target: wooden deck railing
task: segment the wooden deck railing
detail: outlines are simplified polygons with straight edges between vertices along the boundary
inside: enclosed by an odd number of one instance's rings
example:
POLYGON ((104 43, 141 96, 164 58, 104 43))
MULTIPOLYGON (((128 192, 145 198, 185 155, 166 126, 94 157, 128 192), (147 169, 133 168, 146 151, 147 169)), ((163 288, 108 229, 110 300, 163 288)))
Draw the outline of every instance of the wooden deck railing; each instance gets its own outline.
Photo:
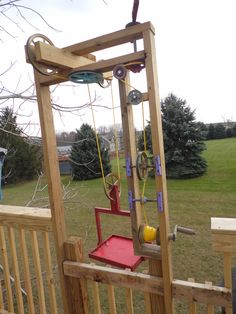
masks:
MULTIPOLYGON (((91 264, 79 262, 83 260, 81 255, 76 261, 68 260, 63 263, 64 275, 67 277, 77 279, 78 284, 82 281, 92 286, 91 300, 82 297, 80 300, 84 305, 85 311, 71 312, 74 313, 103 313, 101 303, 104 305, 104 299, 109 308, 109 313, 155 313, 151 310, 150 295, 163 295, 163 279, 159 277, 153 276, 146 274, 117 269, 91 264), (144 305, 142 310, 134 311, 134 301, 132 295, 134 291, 141 291, 143 294, 144 305), (120 289, 125 289, 125 301, 122 309, 117 310, 117 306, 116 297, 114 291, 115 286, 120 289), (100 289, 103 285, 107 286, 107 297, 103 298, 103 302, 100 301, 100 289)), ((189 314, 204 313, 211 314, 221 306, 231 308, 232 304, 232 299, 231 290, 224 287, 214 286, 211 282, 199 283, 195 283, 194 280, 189 279, 189 281, 173 280, 172 285, 172 295, 176 300, 180 300, 188 304, 189 314), (200 306, 198 312, 198 306, 201 304, 205 305, 204 310, 200 306)), ((77 239, 79 244, 73 246, 78 248, 82 253, 81 243, 81 239, 77 239)), ((75 303, 73 308, 78 308, 75 303)), ((73 286, 70 287, 73 291, 73 286)))
POLYGON ((54 276, 52 260, 50 248, 50 234, 52 230, 51 217, 50 209, 0 205, 0 266, 1 270, 0 299, 0 312, 7 313, 57 313, 57 307, 54 276))
MULTIPOLYGON (((37 313, 43 314, 50 313, 55 314, 59 313, 59 307, 57 303, 57 295, 60 295, 60 290, 55 288, 55 277, 51 251, 53 245, 50 238, 52 231, 51 214, 49 209, 21 207, 0 205, 0 313, 37 313)), ((68 293, 69 313, 77 314, 103 313, 104 306, 108 308, 108 313, 140 313, 135 308, 137 299, 132 296, 136 291, 141 292, 143 303, 142 313, 152 313, 150 296, 157 295, 163 296, 163 279, 152 275, 90 264, 83 262, 83 255, 82 240, 76 237, 71 237, 65 244, 65 253, 66 259, 63 264, 64 274, 68 293), (121 307, 115 288, 119 291, 124 290, 123 296, 124 300, 121 307), (104 290, 106 295, 104 298, 104 290)), ((226 313, 232 313, 232 306, 231 284, 226 282, 228 288, 215 286, 208 282, 202 283, 195 283, 193 279, 188 281, 172 280, 172 297, 178 300, 182 300, 188 304, 189 313, 203 313, 212 314, 220 306, 226 307, 226 313), (205 304, 204 313, 199 304, 205 304)), ((219 233, 223 232, 224 238, 227 231, 220 231, 215 232, 218 242, 213 238, 215 245, 219 242, 219 233)), ((230 237, 233 246, 235 234, 230 228, 230 237)), ((227 246, 227 250, 234 252, 234 247, 227 246)), ((220 245, 221 252, 224 246, 220 245)))

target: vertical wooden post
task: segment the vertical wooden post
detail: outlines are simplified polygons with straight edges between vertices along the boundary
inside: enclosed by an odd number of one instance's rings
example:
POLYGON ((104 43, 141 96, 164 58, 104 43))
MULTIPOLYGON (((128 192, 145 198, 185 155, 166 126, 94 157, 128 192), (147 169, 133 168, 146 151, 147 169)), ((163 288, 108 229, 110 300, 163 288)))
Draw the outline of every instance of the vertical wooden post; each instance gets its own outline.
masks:
MULTIPOLYGON (((127 103, 127 96, 130 90, 130 82, 128 73, 125 82, 119 81, 119 87, 121 110, 122 120, 125 155, 126 160, 129 160, 130 165, 136 165, 136 138, 134 125, 133 118, 133 114, 132 105, 127 103)), ((134 248, 136 254, 140 251, 140 246, 138 236, 139 227, 142 221, 141 208, 139 202, 134 202, 136 203, 132 203, 133 208, 130 208, 131 226, 134 248)), ((132 194, 132 198, 138 199, 140 197, 139 190, 139 184, 135 168, 131 167, 130 171, 130 175, 125 178, 127 178, 128 192, 132 194)))
MULTIPOLYGON (((214 314, 214 305, 212 304, 207 304, 207 314, 214 314)), ((212 282, 208 281, 205 281, 205 285, 210 286, 208 287, 212 287, 212 282)))
POLYGON ((57 256, 57 261, 60 279, 61 291, 64 309, 64 313, 68 314, 68 304, 69 300, 66 299, 65 281, 62 267, 62 263, 65 259, 64 249, 63 244, 67 238, 66 232, 64 208, 63 202, 60 176, 56 143, 56 139, 54 127, 50 91, 48 86, 43 86, 40 82, 40 74, 35 71, 35 79, 39 113, 43 143, 44 163, 47 179, 51 213, 52 215, 52 221, 55 244, 57 256))
MULTIPOLYGON (((192 300, 189 304, 189 314, 196 314, 197 312, 197 303, 193 301, 192 300)), ((191 282, 195 282, 194 278, 188 278, 188 281, 191 282)))
POLYGON ((101 310, 101 306, 99 293, 99 289, 98 282, 93 281, 92 284, 93 297, 94 309, 94 313, 97 314, 102 314, 101 310))
POLYGON ((161 254, 161 264, 159 260, 155 262, 156 267, 154 267, 153 262, 150 268, 150 274, 155 275, 162 275, 163 277, 165 311, 160 313, 166 313, 170 314, 174 312, 171 286, 172 282, 171 244, 168 237, 170 232, 169 229, 169 223, 168 202, 167 195, 166 176, 165 165, 164 150, 163 137, 159 91, 157 71, 157 67, 155 45, 155 40, 153 30, 150 29, 143 32, 144 49, 146 54, 145 62, 147 81, 147 89, 149 97, 149 105, 152 139, 153 157, 159 165, 159 172, 155 171, 156 175, 155 177, 156 185, 156 192, 158 200, 158 215, 160 236, 161 254))
POLYGON ((126 294, 126 302, 127 310, 127 314, 134 314, 133 301, 133 292, 131 288, 126 288, 125 292, 126 294))
POLYGON ((114 286, 110 285, 107 286, 108 292, 108 298, 109 308, 110 314, 117 314, 116 308, 115 295, 114 286))
MULTIPOLYGON (((82 278, 80 279, 69 277, 65 277, 66 289, 66 296, 68 300, 69 312, 71 314, 89 314, 89 308, 87 288, 87 284, 86 280, 82 278)), ((71 261, 83 262, 83 249, 82 240, 77 237, 72 236, 64 243, 65 251, 65 258, 71 261)))
MULTIPOLYGON (((232 254, 236 254, 236 218, 232 218, 212 217, 211 220, 211 225, 212 239, 213 249, 217 252, 223 253, 224 261, 224 286, 232 290, 232 254)), ((232 314, 233 312, 232 306, 226 308, 226 314, 232 314)))
MULTIPOLYGON (((232 254, 228 252, 225 252, 224 255, 224 286, 227 288, 231 289, 232 292, 232 254)), ((230 308, 226 308, 226 314, 233 314, 233 312, 232 307, 230 308)))

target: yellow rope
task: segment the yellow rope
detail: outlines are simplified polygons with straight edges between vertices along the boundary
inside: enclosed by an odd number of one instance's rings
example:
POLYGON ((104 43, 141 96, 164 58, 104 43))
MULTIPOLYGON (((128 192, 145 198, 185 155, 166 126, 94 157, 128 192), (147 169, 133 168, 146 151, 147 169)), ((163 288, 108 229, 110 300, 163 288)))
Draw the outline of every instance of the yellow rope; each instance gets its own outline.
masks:
POLYGON ((102 160, 100 147, 99 142, 98 133, 97 135, 96 128, 95 117, 93 108, 92 103, 91 94, 89 86, 89 84, 87 84, 89 97, 90 105, 92 116, 94 129, 96 141, 98 153, 100 166, 102 175, 103 183, 105 189, 106 184, 105 183, 105 178, 103 166, 102 160))
POLYGON ((118 178, 120 179, 121 175, 120 177, 120 166, 119 157, 118 142, 117 131, 116 127, 115 112, 114 101, 114 97, 112 83, 111 84, 111 90, 112 106, 113 118, 114 130, 115 142, 116 156, 117 166, 118 178))
MULTIPOLYGON (((147 147, 146 138, 145 125, 144 108, 144 104, 142 100, 142 114, 143 130, 144 146, 144 151, 146 154, 147 156, 147 147)), ((145 221, 145 222, 148 226, 148 220, 147 215, 145 210, 144 205, 145 204, 141 203, 141 209, 142 209, 145 221)), ((145 178, 143 184, 141 198, 144 199, 145 194, 146 184, 147 178, 145 178)))
POLYGON ((119 80, 122 82, 126 85, 132 89, 136 90, 135 89, 133 86, 126 82, 128 81, 125 80, 119 80))
POLYGON ((144 149, 145 153, 147 152, 147 148, 146 137, 145 126, 144 111, 144 104, 142 100, 142 116, 143 130, 144 145, 144 149))
MULTIPOLYGON (((143 130, 144 144, 144 148, 145 154, 147 150, 146 137, 145 126, 144 109, 144 103, 142 100, 142 116, 143 130)), ((141 201, 141 209, 143 213, 144 219, 146 224, 148 225, 148 220, 146 212, 144 206, 144 205, 141 201)), ((141 196, 142 201, 143 200, 145 195, 146 183, 147 179, 145 177, 143 184, 141 196)), ((126 82, 128 81, 124 80, 121 80, 124 84, 133 89, 136 89, 133 86, 126 82)))

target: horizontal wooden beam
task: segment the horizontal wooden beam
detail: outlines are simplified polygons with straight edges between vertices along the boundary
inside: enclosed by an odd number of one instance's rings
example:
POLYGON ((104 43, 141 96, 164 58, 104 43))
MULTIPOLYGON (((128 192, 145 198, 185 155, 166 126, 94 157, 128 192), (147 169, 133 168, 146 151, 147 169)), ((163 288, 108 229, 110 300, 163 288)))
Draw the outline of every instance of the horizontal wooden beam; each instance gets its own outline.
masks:
POLYGON ((80 71, 96 71, 104 73, 105 72, 112 71, 115 66, 119 64, 126 64, 136 62, 144 62, 145 60, 145 51, 142 51, 138 52, 132 53, 117 57, 105 60, 103 60, 90 64, 73 69, 73 72, 80 71))
MULTIPOLYGON (((67 261, 63 262, 64 275, 79 278, 83 277, 86 279, 116 286, 134 289, 153 294, 163 295, 163 280, 162 278, 145 274, 115 269, 107 267, 89 264, 67 261)), ((196 302, 206 304, 211 304, 228 307, 232 305, 232 297, 231 290, 223 287, 214 286, 207 284, 178 280, 172 280, 172 294, 173 298, 185 300, 189 302, 196 302)))
POLYGON ((151 258, 158 260, 162 259, 161 258, 161 250, 160 246, 156 244, 143 243, 135 250, 136 255, 143 256, 151 258))
POLYGON ((81 263, 68 261, 63 262, 64 274, 68 276, 80 278, 83 277, 86 279, 94 281, 121 287, 144 291, 149 293, 153 293, 163 295, 163 282, 162 278, 152 276, 145 274, 133 272, 125 270, 120 270, 107 267, 90 264, 81 263))
POLYGON ((70 80, 69 79, 69 74, 73 72, 82 71, 95 71, 103 73, 106 72, 112 71, 117 64, 125 64, 135 62, 144 62, 145 60, 145 54, 144 50, 139 52, 133 53, 113 58, 99 61, 85 65, 75 68, 72 70, 65 70, 55 75, 47 76, 40 76, 40 83, 44 85, 51 85, 56 84, 70 80))
POLYGON ((33 207, 12 206, 6 205, 0 205, 0 225, 5 226, 9 226, 20 225, 25 228, 31 230, 51 231, 52 229, 51 217, 51 213, 50 209, 33 207))
POLYGON ((150 29, 155 34, 154 26, 149 22, 145 22, 147 23, 138 24, 134 26, 130 27, 108 34, 104 35, 76 44, 62 48, 65 50, 71 52, 75 54, 82 55, 93 52, 116 46, 136 40, 143 38, 143 32, 150 29))
POLYGON ((72 69, 77 67, 86 65, 92 63, 96 61, 96 57, 90 54, 91 55, 83 56, 78 56, 72 53, 62 49, 57 48, 57 47, 46 44, 42 42, 36 42, 35 45, 34 54, 35 52, 36 61, 42 64, 50 66, 54 66, 59 69, 61 70, 66 69, 72 69))
POLYGON ((212 285, 193 282, 178 280, 172 280, 172 294, 174 298, 178 299, 182 299, 186 300, 190 302, 194 302, 206 304, 210 304, 227 307, 232 306, 232 297, 231 290, 226 288, 212 285))

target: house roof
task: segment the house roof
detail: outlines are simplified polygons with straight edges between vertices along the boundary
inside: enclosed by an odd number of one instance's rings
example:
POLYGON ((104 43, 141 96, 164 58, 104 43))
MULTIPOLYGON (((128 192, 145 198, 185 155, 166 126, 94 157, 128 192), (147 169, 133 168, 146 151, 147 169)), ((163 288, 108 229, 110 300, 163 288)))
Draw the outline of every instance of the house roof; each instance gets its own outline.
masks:
POLYGON ((7 149, 0 147, 0 153, 4 153, 6 156, 7 152, 7 149))

